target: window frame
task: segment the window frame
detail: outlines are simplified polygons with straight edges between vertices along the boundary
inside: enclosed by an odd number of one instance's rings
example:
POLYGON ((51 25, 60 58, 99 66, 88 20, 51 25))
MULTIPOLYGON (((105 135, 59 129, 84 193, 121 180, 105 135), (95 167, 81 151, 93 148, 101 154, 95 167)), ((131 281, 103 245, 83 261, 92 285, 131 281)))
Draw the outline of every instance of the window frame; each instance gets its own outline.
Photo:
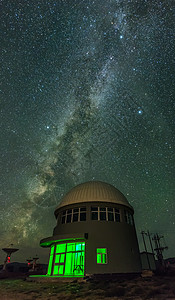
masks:
POLYGON ((121 221, 121 209, 112 207, 95 206, 91 206, 91 220, 94 221, 103 221, 112 222, 116 222, 120 223, 121 221), (105 211, 105 219, 102 219, 101 216, 105 211), (111 218, 114 220, 109 220, 109 215, 110 213, 113 217, 111 218), (96 214, 97 216, 97 218, 95 218, 94 219, 93 214, 96 214), (118 219, 115 217, 118 216, 118 219))
POLYGON ((69 209, 67 209, 61 212, 61 224, 66 224, 71 223, 82 222, 86 221, 87 211, 86 207, 84 206, 82 207, 77 207, 69 209), (74 220, 74 216, 77 215, 78 215, 78 219, 76 220, 74 220), (68 216, 71 216, 69 223, 68 221, 67 223, 68 216))
MULTIPOLYGON (((52 265, 52 271, 50 275, 53 276, 67 277, 66 270, 66 265, 69 254, 71 255, 71 259, 70 263, 72 269, 76 267, 81 269, 83 274, 81 274, 81 277, 84 277, 85 265, 85 249, 86 245, 85 241, 74 241, 70 242, 68 241, 61 243, 56 243, 54 246, 54 251, 49 255, 53 254, 52 255, 54 254, 54 256, 51 261, 52 265), (74 255, 74 259, 76 254, 79 255, 79 259, 80 259, 79 263, 72 261, 74 255)), ((76 269, 72 271, 71 276, 71 277, 75 277, 77 276, 73 273, 76 269)))
POLYGON ((125 209, 124 212, 124 217, 125 223, 127 223, 129 225, 134 226, 134 221, 133 216, 129 211, 125 209))
POLYGON ((99 265, 103 265, 108 263, 107 256, 107 248, 98 247, 100 248, 96 248, 96 263, 99 265), (105 250, 105 253, 101 252, 102 253, 98 252, 100 250, 105 250), (103 262, 103 255, 105 258, 105 262, 103 262), (100 257, 100 261, 102 262, 98 262, 98 257, 100 257))

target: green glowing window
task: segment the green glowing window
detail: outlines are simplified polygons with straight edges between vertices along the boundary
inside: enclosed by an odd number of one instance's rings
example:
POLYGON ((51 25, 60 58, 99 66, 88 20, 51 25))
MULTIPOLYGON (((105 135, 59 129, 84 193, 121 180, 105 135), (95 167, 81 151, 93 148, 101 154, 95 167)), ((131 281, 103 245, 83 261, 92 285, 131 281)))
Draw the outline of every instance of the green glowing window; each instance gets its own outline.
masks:
POLYGON ((75 251, 75 243, 68 243, 67 246, 67 252, 70 252, 75 251))
POLYGON ((50 253, 50 257, 48 266, 48 270, 47 274, 50 275, 51 275, 52 263, 53 262, 54 248, 55 248, 53 244, 51 247, 50 253))
POLYGON ((106 264, 107 262, 107 249, 105 248, 97 248, 97 264, 106 264))
POLYGON ((62 244, 58 244, 56 247, 56 253, 62 253, 66 252, 66 243, 62 244))
POLYGON ((64 263, 65 258, 65 254, 57 254, 55 257, 55 263, 64 263))
POLYGON ((81 244, 76 244, 76 251, 81 251, 81 244))
POLYGON ((60 276, 83 276, 84 274, 84 270, 85 250, 85 243, 83 242, 69 242, 71 243, 57 244, 56 246, 56 250, 54 262, 53 267, 53 274, 51 275, 60 276))
POLYGON ((63 275, 64 269, 64 265, 55 265, 54 268, 53 275, 63 275))

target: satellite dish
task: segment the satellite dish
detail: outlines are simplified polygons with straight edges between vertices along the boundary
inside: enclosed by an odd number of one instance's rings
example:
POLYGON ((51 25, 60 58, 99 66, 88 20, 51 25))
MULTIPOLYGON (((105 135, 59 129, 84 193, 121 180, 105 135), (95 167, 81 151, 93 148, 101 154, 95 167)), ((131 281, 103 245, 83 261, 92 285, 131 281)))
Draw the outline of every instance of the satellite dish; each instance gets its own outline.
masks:
MULTIPOLYGON (((19 250, 18 248, 8 247, 6 248, 2 248, 2 249, 6 254, 6 256, 3 267, 3 270, 6 270, 6 267, 7 263, 10 263, 10 260, 11 254, 19 250)), ((13 244, 10 245, 13 246, 13 244)))
POLYGON ((15 252, 19 250, 20 249, 14 248, 2 248, 3 251, 6 252, 7 255, 10 255, 15 252))

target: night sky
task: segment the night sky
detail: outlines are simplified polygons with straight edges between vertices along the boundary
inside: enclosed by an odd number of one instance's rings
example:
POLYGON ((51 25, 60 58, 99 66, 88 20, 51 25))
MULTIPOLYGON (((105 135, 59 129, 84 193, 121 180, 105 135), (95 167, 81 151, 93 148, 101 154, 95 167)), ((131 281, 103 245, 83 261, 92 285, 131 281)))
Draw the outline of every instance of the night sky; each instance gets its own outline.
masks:
MULTIPOLYGON (((175 140, 175 98, 175 0, 80 0, 1 0, 1 80, 0 117, 1 134, 0 143, 0 185, 0 247, 6 247, 12 243, 21 250, 13 255, 14 259, 23 261, 38 254, 43 262, 48 260, 47 250, 39 247, 39 240, 52 235, 53 228, 56 224, 54 210, 63 195, 77 184, 91 180, 100 180, 112 184, 124 194, 135 210, 135 222, 141 250, 143 250, 140 230, 148 230, 152 233, 163 233, 168 250, 164 252, 165 257, 175 256, 175 190, 174 186, 175 162, 174 152, 175 140)), ((5 254, 0 251, 1 264, 5 254)))

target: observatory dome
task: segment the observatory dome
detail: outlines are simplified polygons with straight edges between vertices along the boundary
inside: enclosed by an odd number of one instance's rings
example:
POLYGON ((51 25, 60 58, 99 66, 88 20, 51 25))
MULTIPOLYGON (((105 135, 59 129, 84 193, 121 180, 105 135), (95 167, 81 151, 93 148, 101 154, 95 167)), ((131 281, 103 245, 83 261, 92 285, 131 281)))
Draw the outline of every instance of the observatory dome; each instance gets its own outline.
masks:
POLYGON ((141 266, 139 250, 134 221, 134 210, 125 197, 117 188, 107 183, 99 181, 90 181, 78 185, 73 188, 66 194, 62 197, 61 201, 55 210, 56 225, 53 230, 53 235, 43 239, 39 242, 42 247, 50 247, 50 257, 47 276, 70 277, 78 277, 91 276, 103 274, 109 275, 116 274, 141 274, 141 266))
POLYGON ((107 202, 124 205, 132 209, 133 209, 131 205, 128 202, 126 198, 118 189, 111 185, 107 183, 99 181, 90 181, 78 185, 70 190, 62 199, 60 203, 56 208, 55 211, 61 207, 73 204, 85 202, 107 202))

